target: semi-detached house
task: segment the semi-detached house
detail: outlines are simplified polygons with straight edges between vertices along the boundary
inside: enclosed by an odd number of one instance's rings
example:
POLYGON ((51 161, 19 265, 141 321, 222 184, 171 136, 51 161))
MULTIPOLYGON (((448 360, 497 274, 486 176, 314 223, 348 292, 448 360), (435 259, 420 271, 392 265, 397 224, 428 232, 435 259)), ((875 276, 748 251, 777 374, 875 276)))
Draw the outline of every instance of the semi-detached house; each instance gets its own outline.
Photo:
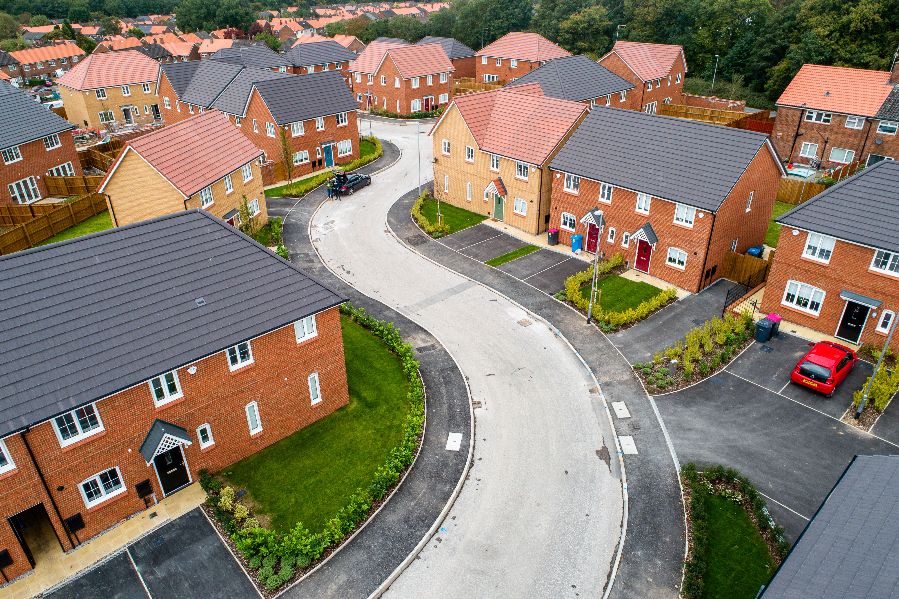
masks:
POLYGON ((632 83, 605 68, 586 56, 577 55, 555 59, 510 83, 510 87, 537 83, 546 96, 585 103, 592 107, 600 106, 633 109, 636 96, 628 93, 635 87, 632 83))
POLYGON ((623 41, 617 41, 610 52, 601 58, 598 63, 634 84, 633 96, 634 109, 654 114, 658 112, 660 104, 682 104, 684 79, 687 72, 687 65, 683 48, 678 45, 623 41))
POLYGON ((332 70, 339 71, 349 79, 347 74, 350 62, 356 58, 356 54, 335 41, 326 39, 322 41, 298 44, 284 53, 284 57, 291 65, 292 72, 296 74, 307 74, 332 70))
POLYGON ((476 74, 475 69, 475 51, 471 48, 456 39, 452 38, 432 36, 426 36, 416 43, 417 45, 436 44, 441 46, 454 67, 453 77, 456 79, 463 78, 474 78, 476 74))
POLYGON ((569 56, 570 53, 537 33, 521 32, 510 32, 476 52, 475 68, 477 80, 486 83, 510 83, 552 60, 569 56))
POLYGON ((16 317, 0 321, 0 553, 4 557, 3 576, 11 580, 81 544, 194 482, 202 468, 215 472, 266 447, 348 404, 348 394, 338 306, 344 299, 221 220, 203 211, 188 211, 0 257, 0 309, 16 317), (37 543, 51 526, 59 545, 37 543))
POLYGON ((695 293, 720 278, 727 252, 745 252, 750 246, 762 245, 783 171, 767 136, 754 132, 626 110, 597 108, 585 119, 551 163, 552 183, 551 226, 560 230, 560 242, 570 245, 573 234, 582 234, 586 251, 608 257, 622 253, 628 266, 695 293), (597 227, 590 215, 596 208, 603 213, 604 229, 597 227))
MULTIPOLYGON (((48 45, 9 52, 9 55, 18 62, 18 76, 25 80, 32 78, 38 78, 49 79, 60 76, 72 68, 85 58, 85 52, 73 42, 67 41, 48 45)), ((16 76, 10 71, 10 75, 16 76)))
MULTIPOLYGON (((899 162, 882 161, 833 186, 778 218, 781 232, 762 300, 762 311, 780 313, 784 319, 854 344, 868 343, 880 348, 899 313, 899 162)), ((899 353, 899 335, 894 335, 891 348, 899 353)))

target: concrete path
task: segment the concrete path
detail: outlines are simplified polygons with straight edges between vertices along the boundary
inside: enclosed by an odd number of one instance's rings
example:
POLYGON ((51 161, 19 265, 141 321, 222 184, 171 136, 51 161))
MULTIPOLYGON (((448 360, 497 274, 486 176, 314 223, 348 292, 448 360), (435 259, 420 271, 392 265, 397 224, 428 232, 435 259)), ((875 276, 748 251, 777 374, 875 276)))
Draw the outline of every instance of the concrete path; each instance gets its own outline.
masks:
POLYGON ((356 289, 383 302, 427 329, 453 354, 470 385, 475 408, 476 438, 473 464, 466 483, 440 530, 388 591, 388 597, 464 596, 481 597, 521 597, 600 596, 609 577, 620 536, 623 514, 621 474, 615 455, 616 441, 594 377, 552 327, 501 296, 418 255, 397 241, 386 227, 387 213, 398 197, 417 184, 422 169, 426 173, 431 162, 430 139, 422 136, 420 143, 414 125, 375 122, 373 133, 398 145, 404 154, 400 162, 350 199, 326 202, 312 220, 312 239, 328 267, 356 289))

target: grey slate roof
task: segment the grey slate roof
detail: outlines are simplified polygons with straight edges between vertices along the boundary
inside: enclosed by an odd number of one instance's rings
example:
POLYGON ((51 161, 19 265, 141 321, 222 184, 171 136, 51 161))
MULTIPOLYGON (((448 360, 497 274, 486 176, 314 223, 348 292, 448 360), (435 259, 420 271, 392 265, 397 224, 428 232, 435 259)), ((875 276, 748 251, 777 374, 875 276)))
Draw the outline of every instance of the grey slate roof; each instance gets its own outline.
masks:
POLYGON ((710 211, 716 211, 759 151, 766 145, 767 136, 759 133, 686 120, 647 114, 636 111, 599 107, 592 110, 551 163, 551 168, 710 211))
POLYGON ((899 85, 895 85, 887 97, 877 113, 876 118, 890 120, 899 120, 899 85))
POLYGON ((409 41, 401 38, 396 38, 386 37, 382 36, 375 39, 374 42, 384 42, 403 45, 411 45, 409 41))
POLYGON ((230 83, 243 69, 240 65, 236 65, 219 61, 202 60, 199 67, 195 72, 180 100, 192 104, 209 108, 230 83))
POLYGON ((218 109, 226 113, 243 116, 254 83, 267 80, 297 77, 286 73, 280 73, 260 68, 243 68, 227 85, 216 99, 212 102, 211 107, 218 109))
POLYGON ((332 39, 320 42, 306 43, 299 43, 284 54, 284 58, 291 64, 298 67, 323 64, 328 63, 350 61, 356 59, 356 54, 332 39))
POLYGON ((280 125, 327 115, 356 110, 357 103, 339 71, 329 71, 300 76, 292 76, 281 79, 258 82, 256 87, 276 121, 280 125))
POLYGON ((515 86, 536 83, 540 85, 545 95, 556 98, 577 101, 583 101, 613 94, 634 88, 632 84, 586 56, 576 55, 553 60, 517 79, 508 85, 515 86))
POLYGON ((808 201, 790 210, 776 220, 783 225, 795 227, 832 236, 843 240, 894 252, 899 251, 899 162, 884 160, 827 189, 808 201))
POLYGON ((152 59, 157 60, 166 59, 172 57, 171 53, 162 46, 156 43, 151 43, 147 44, 143 44, 133 48, 135 50, 147 56, 152 59))
POLYGON ((171 84, 179 98, 182 98, 195 74, 204 62, 202 61, 190 61, 168 64, 161 65, 161 73, 165 73, 167 78, 171 84))
POLYGON ((899 517, 899 456, 874 456, 856 456, 805 529, 761 596, 765 599, 899 599, 899 517))
POLYGON ((0 311, 17 316, 0 320, 0 437, 143 382, 155 376, 219 352, 232 345, 256 337, 343 302, 342 298, 220 219, 196 209, 0 257, 0 311), (204 298, 206 305, 198 306, 197 298, 204 298))
POLYGON ((29 41, 39 41, 43 39, 47 34, 46 32, 41 32, 25 31, 22 36, 24 40, 29 41))
POLYGON ((75 126, 35 101, 26 93, 17 89, 5 81, 0 81, 0 149, 30 142, 52 134, 74 129, 75 126))
POLYGON ((434 36, 426 36, 416 43, 416 45, 434 44, 435 43, 441 45, 450 60, 453 60, 475 56, 475 51, 463 43, 453 38, 434 36))
POLYGON ((139 449, 148 464, 152 461, 159 446, 165 435, 169 435, 190 444, 192 443, 190 436, 184 428, 174 424, 158 419, 156 419, 147 434, 139 449))
POLYGON ((216 60, 247 67, 264 68, 268 69, 291 65, 281 54, 275 52, 265 45, 252 45, 250 46, 238 46, 220 49, 209 57, 210 60, 216 60))
POLYGON ((7 67, 10 65, 18 65, 20 61, 18 61, 8 53, 0 49, 0 67, 7 67))

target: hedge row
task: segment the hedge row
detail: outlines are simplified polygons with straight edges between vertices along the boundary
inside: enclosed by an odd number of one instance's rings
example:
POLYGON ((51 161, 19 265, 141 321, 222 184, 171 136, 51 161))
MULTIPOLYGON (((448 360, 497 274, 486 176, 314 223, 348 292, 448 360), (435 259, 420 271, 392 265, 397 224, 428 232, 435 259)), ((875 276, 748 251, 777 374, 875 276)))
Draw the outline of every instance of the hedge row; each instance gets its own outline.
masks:
POLYGON ((321 557, 329 549, 336 546, 368 518, 373 506, 383 499, 414 460, 423 430, 425 415, 425 391, 411 345, 404 342, 394 325, 369 316, 364 309, 342 304, 341 312, 369 330, 401 359, 403 370, 409 384, 410 411, 404 424, 403 436, 398 446, 391 450, 385 463, 378 468, 367 488, 358 488, 348 499, 346 505, 331 518, 320 532, 312 532, 299 521, 289 532, 282 534, 261 526, 243 505, 234 500, 234 490, 224 486, 206 472, 200 472, 200 484, 208 494, 207 502, 216 518, 266 589, 273 591, 291 580, 298 570, 306 568, 321 557))
POLYGON ((444 223, 431 223, 429 219, 422 213, 422 208, 426 200, 433 199, 426 191, 422 193, 412 207, 411 214, 420 227, 429 235, 436 238, 441 237, 449 233, 449 226, 444 223))
POLYGON ((868 377, 863 387, 855 391, 853 395, 853 406, 859 407, 864 390, 870 382, 871 386, 867 405, 871 406, 878 412, 883 412, 893 397, 899 390, 899 367, 895 367, 891 370, 882 365, 879 369, 873 376, 873 381, 868 377))
POLYGON ((431 111, 418 111, 407 115, 403 115, 383 109, 373 107, 369 109, 370 114, 391 118, 402 119, 426 119, 440 116, 444 110, 443 106, 431 111))

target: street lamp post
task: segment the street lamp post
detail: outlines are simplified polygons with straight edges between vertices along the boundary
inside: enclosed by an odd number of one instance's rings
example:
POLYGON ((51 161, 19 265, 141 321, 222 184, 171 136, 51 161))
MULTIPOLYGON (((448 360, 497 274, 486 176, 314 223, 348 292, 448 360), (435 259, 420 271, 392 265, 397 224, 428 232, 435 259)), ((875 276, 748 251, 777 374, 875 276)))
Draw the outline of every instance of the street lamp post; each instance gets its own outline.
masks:
POLYGON ((714 90, 716 79, 719 56, 717 53, 715 56, 715 64, 713 74, 713 79, 711 85, 711 90, 709 91, 714 91, 714 90))
POLYGON ((872 374, 866 385, 858 407, 854 416, 855 420, 859 420, 868 399, 871 387, 875 376, 879 371, 882 365, 883 360, 888 349, 894 332, 896 328, 896 318, 895 314, 892 318, 891 326, 884 345, 872 374))
MULTIPOLYGON (((592 313, 595 300, 598 265, 600 238, 604 224, 604 217, 602 212, 597 209, 592 209, 591 214, 594 224, 598 227, 597 238, 597 245, 594 252, 594 260, 590 298, 588 306, 587 319, 587 323, 590 324, 592 320, 592 313)), ((588 231, 589 234, 589 226, 588 231)))
POLYGON ((616 28, 615 36, 615 40, 618 41, 620 33, 620 29, 622 28, 626 28, 626 25, 622 24, 618 24, 616 28))

